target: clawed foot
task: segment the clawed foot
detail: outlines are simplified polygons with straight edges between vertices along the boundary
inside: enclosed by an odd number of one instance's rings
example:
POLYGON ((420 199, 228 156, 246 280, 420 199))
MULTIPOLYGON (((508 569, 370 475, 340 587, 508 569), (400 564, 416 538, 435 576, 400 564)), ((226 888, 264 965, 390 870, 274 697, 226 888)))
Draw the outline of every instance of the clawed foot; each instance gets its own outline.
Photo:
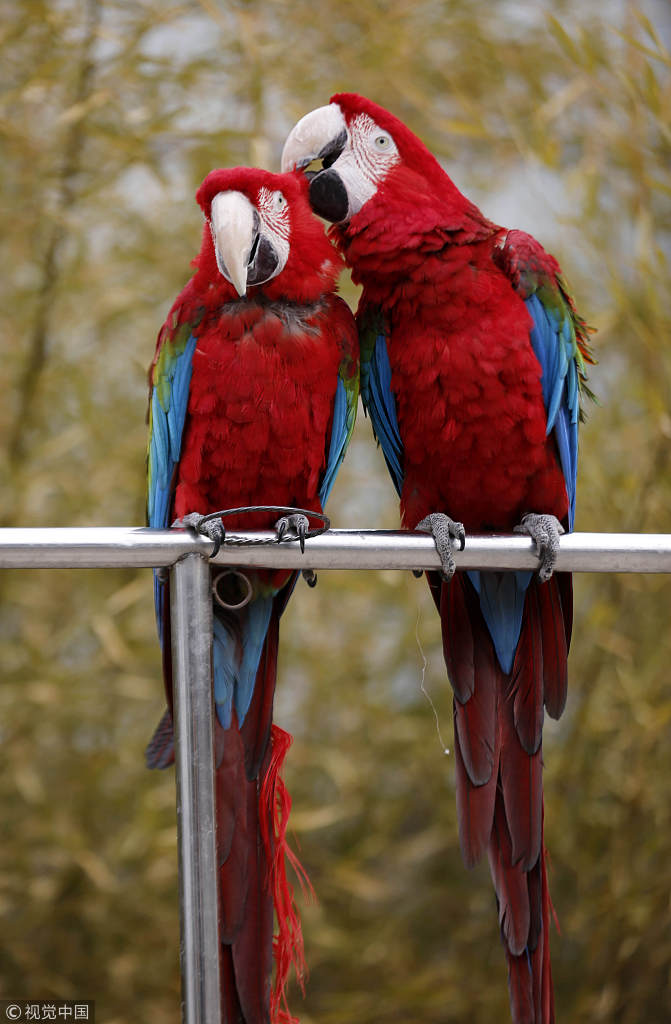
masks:
POLYGON ((309 528, 309 521, 307 517, 301 513, 295 513, 282 517, 276 522, 275 526, 277 537, 277 543, 281 542, 283 538, 287 535, 287 539, 298 539, 300 544, 301 552, 304 553, 305 547, 305 540, 306 534, 309 528))
POLYGON ((531 513, 524 516, 521 524, 514 528, 514 532, 527 534, 534 540, 540 561, 538 576, 542 582, 548 581, 552 576, 556 563, 560 545, 560 535, 565 532, 561 524, 555 516, 547 514, 539 514, 531 513))
POLYGON ((197 532, 213 541, 214 546, 209 559, 213 559, 217 554, 225 537, 225 528, 221 518, 208 519, 199 513, 195 512, 187 514, 182 519, 174 520, 173 527, 193 527, 197 532))
POLYGON ((452 552, 452 541, 459 541, 461 551, 465 545, 465 531, 462 523, 454 521, 447 515, 440 513, 432 513, 420 521, 415 528, 420 531, 430 533, 433 537, 441 562, 441 574, 444 580, 449 581, 455 573, 456 565, 452 552))

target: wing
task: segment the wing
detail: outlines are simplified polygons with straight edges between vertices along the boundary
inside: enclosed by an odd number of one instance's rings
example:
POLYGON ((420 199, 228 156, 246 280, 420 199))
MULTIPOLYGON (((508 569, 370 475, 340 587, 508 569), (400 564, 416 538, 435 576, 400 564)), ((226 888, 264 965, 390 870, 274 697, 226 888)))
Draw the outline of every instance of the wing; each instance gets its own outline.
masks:
POLYGON ((350 311, 345 302, 337 296, 332 296, 331 320, 338 334, 342 355, 339 367, 331 429, 326 465, 319 489, 319 497, 323 509, 328 498, 351 436, 355 422, 359 390, 359 371, 358 344, 356 327, 350 311))
POLYGON ((516 291, 523 298, 533 322, 530 340, 542 371, 541 383, 547 418, 547 434, 554 433, 569 498, 569 530, 573 529, 575 513, 579 421, 582 417, 580 400, 584 396, 593 397, 587 385, 586 364, 595 362, 588 341, 590 329, 577 313, 557 263, 532 236, 520 231, 510 231, 497 257, 502 268, 510 278, 516 291))
POLYGON ((197 341, 193 332, 197 324, 180 322, 178 312, 173 312, 159 334, 155 358, 150 371, 148 462, 147 521, 150 527, 165 528, 169 523, 175 484, 175 470, 180 457, 183 430, 186 417, 192 369, 192 360, 197 341))
MULTIPOLYGON (((176 470, 180 456, 183 431, 187 410, 192 368, 192 360, 196 342, 193 332, 198 323, 180 321, 179 307, 174 307, 159 334, 155 356, 150 370, 149 421, 149 435, 147 457, 148 480, 147 491, 147 522, 150 527, 163 528, 169 526, 175 486, 176 470)), ((155 605, 159 636, 162 641, 166 613, 164 596, 165 586, 154 572, 155 605)))
POLYGON ((378 311, 365 310, 360 317, 359 326, 361 353, 361 392, 364 409, 370 417, 376 439, 381 447, 397 493, 401 495, 404 474, 403 467, 403 448, 397 418, 395 398, 391 388, 391 370, 387 348, 387 334, 384 319, 378 311))

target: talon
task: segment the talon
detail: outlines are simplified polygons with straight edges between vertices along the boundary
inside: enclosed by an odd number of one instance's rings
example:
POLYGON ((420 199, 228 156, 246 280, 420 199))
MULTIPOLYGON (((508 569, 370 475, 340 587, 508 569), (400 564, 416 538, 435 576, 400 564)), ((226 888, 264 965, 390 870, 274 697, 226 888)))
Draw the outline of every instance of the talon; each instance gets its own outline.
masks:
POLYGON ((209 556, 210 561, 217 555, 225 538, 225 527, 221 518, 210 519, 206 520, 204 516, 197 512, 193 512, 186 515, 181 519, 176 519, 171 526, 176 527, 189 527, 193 528, 200 534, 210 539, 213 543, 213 548, 209 556))
POLYGON ((448 582, 454 574, 456 566, 452 552, 452 540, 458 541, 462 551, 465 546, 465 530, 463 524, 455 521, 445 514, 439 513, 432 513, 420 521, 414 529, 431 534, 441 561, 441 577, 448 582))
POLYGON ((279 519, 275 525, 278 543, 283 539, 285 535, 289 535, 287 539, 298 539, 302 553, 304 554, 306 534, 309 528, 309 522, 306 516, 301 513, 293 513, 279 519))
POLYGON ((521 524, 515 527, 513 532, 526 534, 532 538, 535 544, 540 562, 537 575, 541 582, 546 582, 552 577, 558 556, 560 544, 560 537, 565 531, 558 519, 554 515, 529 513, 523 517, 521 524))
POLYGON ((302 570, 302 575, 305 581, 310 588, 316 587, 318 580, 317 574, 311 568, 306 570, 302 570))
POLYGON ((214 520, 202 525, 206 528, 198 530, 213 541, 213 548, 210 554, 210 560, 214 559, 218 553, 225 538, 225 529, 221 520, 214 520))

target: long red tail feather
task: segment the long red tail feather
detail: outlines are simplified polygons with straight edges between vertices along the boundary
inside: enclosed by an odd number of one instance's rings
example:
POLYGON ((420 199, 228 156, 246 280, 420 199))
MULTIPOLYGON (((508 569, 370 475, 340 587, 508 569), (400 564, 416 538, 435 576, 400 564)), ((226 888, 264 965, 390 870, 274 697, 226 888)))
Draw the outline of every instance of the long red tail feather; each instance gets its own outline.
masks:
POLYGON ((549 922, 553 911, 549 894, 543 842, 542 733, 544 700, 550 713, 561 713, 566 697, 566 660, 570 630, 571 595, 570 581, 554 579, 544 586, 533 580, 527 592, 521 632, 512 670, 508 676, 500 667, 474 591, 467 579, 458 575, 439 592, 436 580, 431 580, 433 597, 440 609, 446 666, 455 694, 455 762, 458 818, 463 859, 468 867, 477 862, 486 848, 497 899, 500 929, 508 965, 511 1014, 514 1024, 554 1024, 554 1010, 549 947, 549 922))
POLYGON ((287 877, 286 860, 290 862, 304 892, 315 895, 306 872, 289 846, 286 835, 291 804, 291 798, 281 776, 283 763, 292 741, 290 734, 273 724, 271 735, 272 755, 261 786, 259 804, 260 831, 267 859, 271 866, 271 885, 278 931, 273 940, 273 951, 275 962, 275 981, 271 994, 271 1018, 274 1024, 297 1024, 297 1019, 290 1014, 287 1003, 286 988, 292 962, 299 983, 303 992, 306 969, 301 923, 294 900, 294 890, 287 877))

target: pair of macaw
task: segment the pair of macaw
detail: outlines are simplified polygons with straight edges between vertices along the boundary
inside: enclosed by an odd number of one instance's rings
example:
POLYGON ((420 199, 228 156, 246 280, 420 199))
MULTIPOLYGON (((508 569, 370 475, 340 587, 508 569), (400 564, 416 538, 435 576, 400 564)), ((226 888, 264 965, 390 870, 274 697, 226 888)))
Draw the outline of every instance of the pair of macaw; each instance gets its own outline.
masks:
MULTIPOLYGON (((341 94, 300 120, 286 140, 281 176, 250 168, 211 172, 196 194, 206 220, 195 274, 176 301, 160 334, 150 375, 149 524, 161 528, 178 519, 222 539, 222 524, 200 518, 219 509, 270 504, 322 511, 353 429, 360 379, 362 398, 400 498, 403 525, 432 532, 444 568, 427 576, 441 619, 445 660, 454 695, 457 800, 462 853, 468 866, 488 852, 508 966, 512 1017, 516 1024, 548 1024, 554 1017, 549 951, 550 904, 544 855, 541 741, 544 710, 558 718, 565 704, 572 608, 570 575, 552 574, 560 533, 573 527, 580 400, 590 355, 585 323, 578 317, 555 260, 530 236, 493 225, 463 196, 418 138, 386 110, 355 94, 341 94), (521 528, 536 540, 540 573, 454 572, 453 542, 464 543, 465 532, 507 532, 521 528), (334 289, 343 257, 363 291, 355 320, 334 289), (332 222, 330 242, 312 211, 332 222)), ((283 992, 291 959, 301 967, 300 929, 283 869, 283 828, 275 829, 278 804, 285 813, 289 802, 277 773, 289 738, 272 723, 279 619, 296 581, 296 571, 215 571, 213 659, 224 1022, 247 1024, 290 1019, 283 992), (272 993, 273 902, 277 918, 276 977, 272 993)), ((171 695, 168 583, 157 577, 156 600, 168 699, 171 695)), ((150 764, 165 765, 171 757, 170 715, 149 749, 150 764)), ((277 524, 278 534, 305 534, 306 520, 290 515, 277 524)), ((268 513, 255 513, 233 523, 239 528, 269 527, 268 513)))

